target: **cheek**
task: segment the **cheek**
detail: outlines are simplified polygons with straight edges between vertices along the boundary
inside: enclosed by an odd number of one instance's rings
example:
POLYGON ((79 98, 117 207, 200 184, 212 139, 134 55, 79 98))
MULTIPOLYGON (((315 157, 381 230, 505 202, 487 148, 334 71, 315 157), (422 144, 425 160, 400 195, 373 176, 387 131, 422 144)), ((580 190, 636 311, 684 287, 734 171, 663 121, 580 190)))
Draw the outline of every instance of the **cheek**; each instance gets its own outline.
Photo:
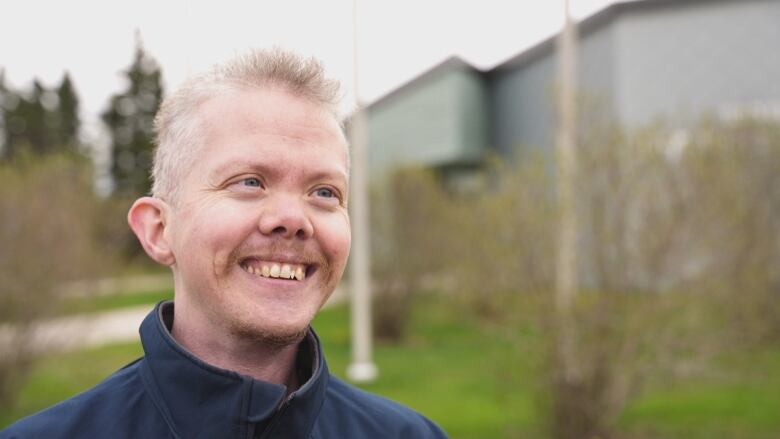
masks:
POLYGON ((253 228, 253 224, 245 219, 247 215, 242 215, 234 209, 226 207, 213 206, 213 208, 203 209, 192 215, 192 219, 180 237, 180 249, 184 249, 184 257, 199 257, 201 266, 207 258, 216 268, 229 262, 230 255, 241 243, 245 237, 253 228))
POLYGON ((335 265, 344 265, 349 254, 351 242, 351 233, 349 220, 346 214, 333 217, 321 222, 320 227, 320 237, 321 244, 328 255, 331 263, 335 265))

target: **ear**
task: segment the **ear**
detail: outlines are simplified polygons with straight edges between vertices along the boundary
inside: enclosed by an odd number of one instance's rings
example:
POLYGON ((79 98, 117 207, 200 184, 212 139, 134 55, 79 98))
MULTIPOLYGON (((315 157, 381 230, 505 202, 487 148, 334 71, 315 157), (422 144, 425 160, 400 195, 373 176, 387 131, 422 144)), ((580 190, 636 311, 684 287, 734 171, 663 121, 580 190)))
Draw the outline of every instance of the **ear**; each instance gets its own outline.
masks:
POLYGON ((128 213, 128 224, 135 234, 146 252, 152 259, 161 264, 169 266, 175 264, 175 256, 172 251, 165 229, 167 224, 166 219, 169 207, 166 203, 158 198, 150 197, 142 197, 135 201, 128 213))

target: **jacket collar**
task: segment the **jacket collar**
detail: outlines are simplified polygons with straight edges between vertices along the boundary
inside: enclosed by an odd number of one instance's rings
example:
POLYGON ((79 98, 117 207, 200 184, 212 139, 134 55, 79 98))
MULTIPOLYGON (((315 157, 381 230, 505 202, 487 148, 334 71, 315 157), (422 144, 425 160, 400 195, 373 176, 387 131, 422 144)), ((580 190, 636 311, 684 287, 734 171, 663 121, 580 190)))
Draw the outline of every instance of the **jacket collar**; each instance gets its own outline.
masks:
POLYGON ((158 304, 142 323, 140 329, 145 358, 141 365, 141 376, 151 397, 175 435, 180 438, 201 437, 245 438, 262 437, 308 438, 324 401, 329 375, 318 338, 311 328, 302 342, 297 367, 306 375, 301 377, 302 386, 285 399, 286 387, 254 379, 236 372, 216 367, 201 361, 174 340, 170 333, 173 321, 174 303, 169 301, 158 304))

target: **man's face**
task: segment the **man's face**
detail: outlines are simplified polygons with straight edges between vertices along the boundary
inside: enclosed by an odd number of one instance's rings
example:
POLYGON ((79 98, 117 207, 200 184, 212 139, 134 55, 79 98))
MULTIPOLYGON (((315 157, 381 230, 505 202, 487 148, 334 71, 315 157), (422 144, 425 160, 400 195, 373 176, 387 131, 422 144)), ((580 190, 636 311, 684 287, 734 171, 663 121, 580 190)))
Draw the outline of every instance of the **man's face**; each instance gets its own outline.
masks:
POLYGON ((188 173, 166 229, 173 253, 177 300, 185 300, 208 320, 208 327, 218 327, 233 335, 271 340, 281 343, 292 342, 303 333, 319 308, 334 290, 344 271, 351 239, 347 209, 348 179, 346 142, 335 118, 316 104, 277 89, 232 91, 206 102, 199 111, 204 144, 197 156, 195 165, 188 173))

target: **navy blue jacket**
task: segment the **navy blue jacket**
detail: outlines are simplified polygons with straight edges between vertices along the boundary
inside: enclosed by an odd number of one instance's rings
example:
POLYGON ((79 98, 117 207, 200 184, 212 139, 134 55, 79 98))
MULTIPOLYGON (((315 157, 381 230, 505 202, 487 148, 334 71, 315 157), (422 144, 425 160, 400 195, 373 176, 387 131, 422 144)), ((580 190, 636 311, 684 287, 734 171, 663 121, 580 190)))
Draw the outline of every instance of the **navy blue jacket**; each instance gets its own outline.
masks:
POLYGON ((434 423, 417 413, 394 402, 358 389, 330 375, 317 337, 311 329, 299 348, 298 371, 304 384, 287 398, 285 386, 273 384, 209 365, 195 357, 176 342, 170 334, 173 317, 173 302, 166 302, 158 305, 141 323, 140 332, 145 356, 126 366, 90 390, 17 422, 0 433, 0 439, 23 438, 255 438, 335 438, 442 438, 447 437, 434 423))

